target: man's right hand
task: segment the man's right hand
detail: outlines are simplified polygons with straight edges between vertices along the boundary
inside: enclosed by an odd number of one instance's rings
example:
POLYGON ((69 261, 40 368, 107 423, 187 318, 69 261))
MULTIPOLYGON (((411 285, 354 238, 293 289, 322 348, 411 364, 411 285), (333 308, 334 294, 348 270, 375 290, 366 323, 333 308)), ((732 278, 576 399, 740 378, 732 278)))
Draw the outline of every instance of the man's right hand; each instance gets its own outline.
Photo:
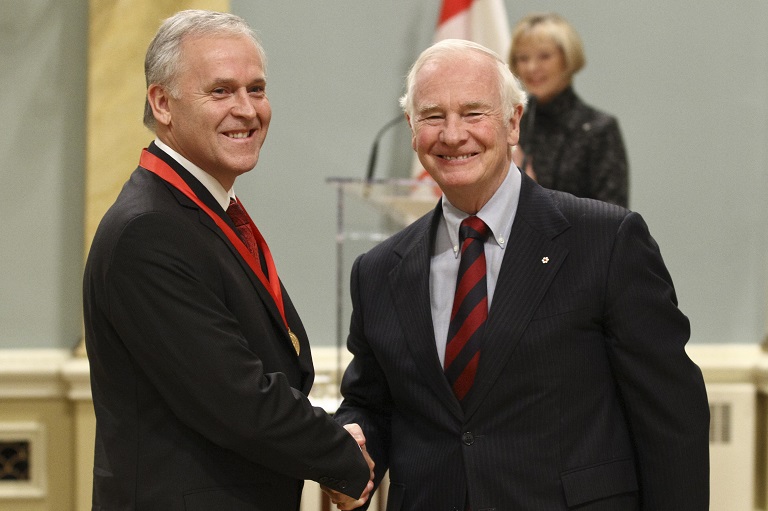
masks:
POLYGON ((369 455, 365 446, 366 439, 361 429, 358 424, 353 423, 343 426, 357 442, 365 459, 368 464, 370 472, 370 479, 364 491, 357 499, 321 485, 322 491, 328 495, 332 502, 340 510, 345 511, 357 508, 365 504, 369 499, 374 486, 373 480, 375 475, 374 470, 375 463, 369 455))

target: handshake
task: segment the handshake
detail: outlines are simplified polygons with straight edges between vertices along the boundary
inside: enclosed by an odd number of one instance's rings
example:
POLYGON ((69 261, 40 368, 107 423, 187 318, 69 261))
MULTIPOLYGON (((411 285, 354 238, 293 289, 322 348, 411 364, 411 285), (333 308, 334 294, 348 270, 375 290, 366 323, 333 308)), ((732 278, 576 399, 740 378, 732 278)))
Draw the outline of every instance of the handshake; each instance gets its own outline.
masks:
POLYGON ((369 499, 374 487, 373 478, 374 480, 374 463, 367 451, 365 445, 366 439, 359 425, 354 423, 343 426, 352 436, 356 440, 369 467, 370 471, 370 479, 365 489, 358 499, 354 498, 321 485, 322 491, 330 497, 332 503, 336 505, 338 509, 343 511, 355 509, 365 504, 369 499))

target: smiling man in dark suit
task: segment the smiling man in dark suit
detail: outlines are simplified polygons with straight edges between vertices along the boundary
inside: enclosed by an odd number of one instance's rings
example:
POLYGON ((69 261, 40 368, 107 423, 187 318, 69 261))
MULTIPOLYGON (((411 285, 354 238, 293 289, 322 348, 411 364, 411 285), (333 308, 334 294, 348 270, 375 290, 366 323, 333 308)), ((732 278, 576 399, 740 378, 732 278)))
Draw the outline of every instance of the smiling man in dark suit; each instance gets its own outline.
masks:
POLYGON ((616 206, 542 188, 512 164, 511 150, 517 142, 525 95, 503 61, 487 49, 466 41, 446 40, 424 51, 411 69, 402 103, 412 131, 412 144, 424 167, 445 193, 435 210, 357 259, 352 270, 351 287, 353 307, 348 346, 354 357, 341 383, 344 400, 335 417, 342 423, 360 423, 379 478, 389 469, 388 511, 461 510, 702 511, 708 509, 708 404, 701 372, 685 353, 690 324, 678 308, 674 288, 659 251, 640 215, 616 206))
POLYGON ((148 88, 144 122, 158 137, 142 154, 139 165, 100 224, 91 247, 84 278, 85 333, 97 423, 93 491, 93 510, 192 511, 298 511, 303 479, 315 480, 357 505, 364 503, 374 484, 360 429, 352 424, 346 431, 306 398, 315 377, 308 341, 299 317, 279 279, 267 245, 234 194, 235 179, 255 167, 272 115, 266 93, 265 54, 245 20, 229 14, 204 11, 183 11, 165 21, 147 50, 145 68, 148 88))

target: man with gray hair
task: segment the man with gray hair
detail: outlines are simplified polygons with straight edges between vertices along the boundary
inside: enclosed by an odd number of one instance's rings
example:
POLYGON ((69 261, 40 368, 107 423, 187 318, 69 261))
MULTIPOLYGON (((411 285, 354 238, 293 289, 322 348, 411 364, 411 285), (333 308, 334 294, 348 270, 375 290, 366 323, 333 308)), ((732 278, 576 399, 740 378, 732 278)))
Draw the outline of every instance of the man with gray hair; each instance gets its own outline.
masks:
POLYGON ((419 160, 444 193, 434 210, 354 261, 351 280, 352 311, 348 347, 354 357, 342 381, 343 402, 335 417, 341 424, 360 423, 378 480, 389 470, 388 510, 510 511, 514 510, 701 511, 708 509, 708 404, 701 372, 685 353, 690 324, 677 306, 674 288, 657 246, 640 215, 617 206, 542 188, 513 165, 512 148, 517 144, 525 95, 504 62, 491 51, 468 41, 445 40, 425 50, 410 70, 402 103, 419 160))
POLYGON ((365 503, 372 488, 372 467, 359 426, 342 427, 306 399, 315 375, 309 345, 301 320, 279 278, 267 244, 234 193, 235 179, 255 167, 272 114, 266 94, 265 52, 244 20, 230 14, 194 10, 181 12, 166 20, 149 46, 146 58, 147 98, 144 122, 157 135, 97 230, 87 262, 84 279, 84 320, 96 422, 93 510, 192 511, 298 511, 304 479, 316 480, 335 494, 335 500, 352 506, 365 503))

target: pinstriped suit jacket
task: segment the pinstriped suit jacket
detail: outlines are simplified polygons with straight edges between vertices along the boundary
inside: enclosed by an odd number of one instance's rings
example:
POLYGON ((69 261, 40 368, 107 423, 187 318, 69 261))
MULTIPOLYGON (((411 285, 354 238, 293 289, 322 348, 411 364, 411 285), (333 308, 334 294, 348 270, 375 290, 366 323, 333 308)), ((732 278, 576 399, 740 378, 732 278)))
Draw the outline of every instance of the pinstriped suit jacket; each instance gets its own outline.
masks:
POLYGON ((490 311, 475 384, 464 410, 455 399, 441 369, 436 350, 430 310, 429 273, 431 245, 441 213, 440 207, 357 259, 352 270, 351 287, 353 307, 348 346, 354 357, 342 381, 344 400, 335 418, 342 423, 357 422, 363 426, 379 477, 389 468, 391 482, 387 511, 463 511, 467 496, 473 511, 531 510, 701 511, 709 508, 708 404, 701 372, 683 351, 690 334, 688 319, 678 309, 674 288, 656 244, 640 215, 622 208, 545 189, 523 175, 521 197, 490 311))

